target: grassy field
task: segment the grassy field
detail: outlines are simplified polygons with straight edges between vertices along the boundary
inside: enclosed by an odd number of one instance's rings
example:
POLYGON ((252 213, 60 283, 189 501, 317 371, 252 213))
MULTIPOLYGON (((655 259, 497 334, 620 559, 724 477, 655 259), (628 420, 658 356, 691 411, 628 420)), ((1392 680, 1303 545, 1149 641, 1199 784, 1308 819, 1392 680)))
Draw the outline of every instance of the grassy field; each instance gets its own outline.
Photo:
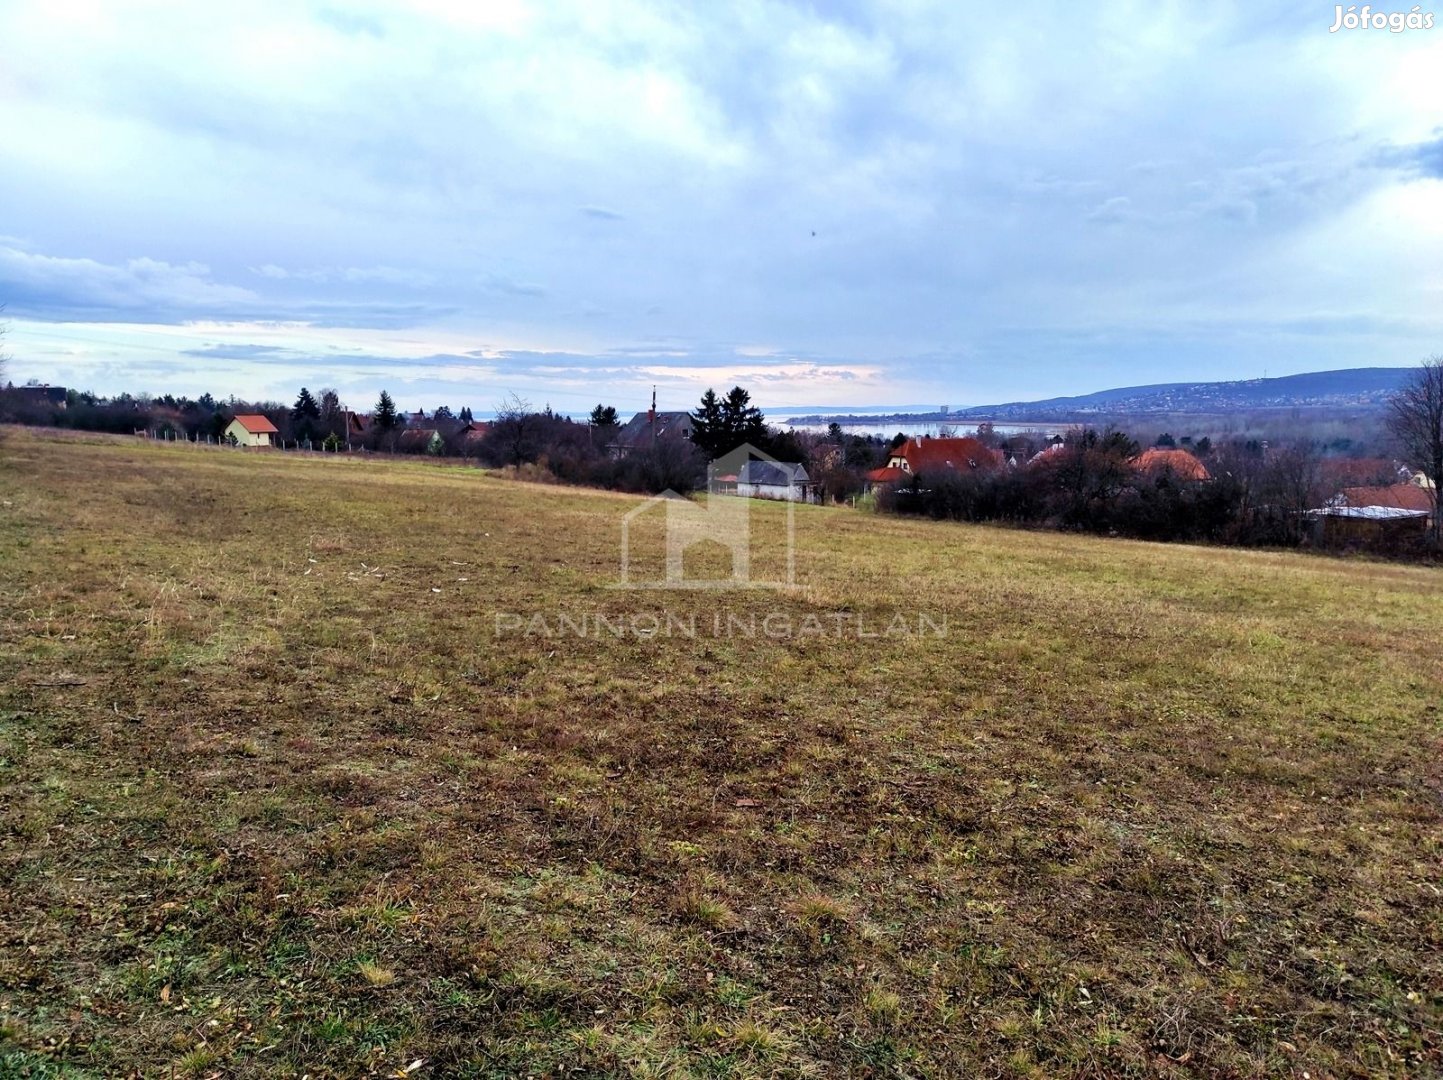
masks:
MULTIPOLYGON (((795 589, 666 592, 616 589, 621 518, 638 499, 492 478, 472 469, 261 454, 7 432, 0 460, 0 1076, 571 1076, 1431 1076, 1443 1070, 1443 576, 1436 570, 1283 554, 1173 547, 900 520, 835 509, 799 508, 795 589), (556 622, 598 612, 631 628, 623 634, 517 633, 497 613, 556 622), (718 611, 740 626, 759 614, 828 633, 710 634, 718 611), (946 621, 946 635, 831 632, 921 614, 946 621), (701 618, 698 634, 647 632, 656 617, 701 618)), ((781 509, 764 505, 758 528, 777 526, 781 509)))

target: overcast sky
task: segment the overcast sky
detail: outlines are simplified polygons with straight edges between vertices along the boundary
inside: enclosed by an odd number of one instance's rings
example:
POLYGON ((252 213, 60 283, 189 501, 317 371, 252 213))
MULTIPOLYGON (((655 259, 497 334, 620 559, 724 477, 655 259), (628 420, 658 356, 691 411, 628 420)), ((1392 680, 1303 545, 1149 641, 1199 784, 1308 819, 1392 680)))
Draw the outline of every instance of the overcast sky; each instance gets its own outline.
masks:
POLYGON ((384 385, 407 409, 447 403, 489 410, 511 393, 570 412, 605 400, 628 414, 645 406, 654 382, 663 407, 690 407, 703 389, 743 383, 766 410, 795 405, 974 404, 1158 381, 1251 377, 1363 365, 1407 365, 1443 348, 1443 0, 1436 30, 1330 30, 1335 7, 1320 3, 961 4, 951 0, 819 4, 466 1, 213 4, 0 0, 0 299, 9 322, 10 374, 84 388, 293 399, 300 385, 339 387, 347 403, 365 409, 384 385))

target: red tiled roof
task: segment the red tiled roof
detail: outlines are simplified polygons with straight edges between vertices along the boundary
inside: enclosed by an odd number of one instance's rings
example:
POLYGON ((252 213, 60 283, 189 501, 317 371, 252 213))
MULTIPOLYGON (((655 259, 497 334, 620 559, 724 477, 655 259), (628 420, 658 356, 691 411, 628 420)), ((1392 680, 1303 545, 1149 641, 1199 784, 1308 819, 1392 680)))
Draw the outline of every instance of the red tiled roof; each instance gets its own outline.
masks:
POLYGON ((1043 464, 1060 458, 1068 448, 1066 443, 1054 443, 1034 454, 1028 461, 1027 465, 1043 464))
POLYGON ((251 434, 275 434, 279 431, 266 416, 257 414, 241 414, 234 417, 234 422, 239 422, 246 431, 251 434))
POLYGON ((1148 472, 1171 470, 1178 478, 1186 480, 1210 480, 1211 476, 1205 466, 1192 453, 1181 449, 1151 448, 1136 457, 1132 463, 1139 471, 1148 472))
POLYGON ((399 444, 406 447, 428 445, 433 436, 438 436, 440 432, 435 429, 427 429, 411 428, 403 431, 399 438, 399 444))
POLYGON ((940 468, 948 468, 957 470, 983 468, 1002 465, 1001 453, 990 449, 974 437, 941 437, 917 440, 909 439, 899 448, 891 452, 891 457, 901 457, 907 461, 910 471, 914 474, 940 468))
POLYGON ((1430 490, 1408 483, 1400 483, 1378 487, 1351 487, 1342 489, 1342 499, 1345 505, 1351 507, 1377 506, 1431 512, 1434 508, 1430 490))
POLYGON ((865 475, 867 481, 874 484, 891 483, 899 481, 908 476, 905 471, 898 467, 886 466, 868 471, 865 475))

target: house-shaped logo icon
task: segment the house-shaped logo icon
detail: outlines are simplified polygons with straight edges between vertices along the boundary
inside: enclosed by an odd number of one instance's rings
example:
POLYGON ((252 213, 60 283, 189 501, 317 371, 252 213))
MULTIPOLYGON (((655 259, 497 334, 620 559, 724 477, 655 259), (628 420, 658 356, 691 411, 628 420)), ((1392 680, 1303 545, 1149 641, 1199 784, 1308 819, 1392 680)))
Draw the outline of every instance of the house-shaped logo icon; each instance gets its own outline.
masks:
POLYGON ((687 498, 669 490, 649 499, 627 513, 622 520, 619 587, 649 589, 787 588, 795 583, 795 504, 786 501, 781 536, 772 528, 763 535, 753 529, 752 512, 754 500, 736 495, 738 479, 758 462, 782 465, 775 459, 747 443, 712 462, 708 469, 707 490, 700 500, 687 498), (702 544, 725 549, 731 558, 729 576, 692 576, 687 573, 687 552, 702 544), (637 526, 652 513, 664 513, 664 558, 660 566, 637 555, 637 526), (765 553, 754 552, 754 546, 765 545, 765 553))

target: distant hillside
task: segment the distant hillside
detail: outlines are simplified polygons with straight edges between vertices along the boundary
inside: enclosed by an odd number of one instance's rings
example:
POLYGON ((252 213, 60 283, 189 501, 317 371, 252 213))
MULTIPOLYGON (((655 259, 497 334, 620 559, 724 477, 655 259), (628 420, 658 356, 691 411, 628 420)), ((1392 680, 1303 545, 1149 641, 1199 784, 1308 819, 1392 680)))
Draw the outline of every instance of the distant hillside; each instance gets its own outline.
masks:
POLYGON ((793 423, 827 423, 956 422, 960 420, 1037 421, 1067 420, 1096 415, 1119 416, 1157 414, 1210 414, 1239 410, 1314 408, 1370 410, 1380 408, 1411 374, 1412 368, 1369 367, 1318 372, 1255 380, 1158 384, 1110 389, 1084 395, 971 407, 943 412, 801 416, 790 418, 793 423))

